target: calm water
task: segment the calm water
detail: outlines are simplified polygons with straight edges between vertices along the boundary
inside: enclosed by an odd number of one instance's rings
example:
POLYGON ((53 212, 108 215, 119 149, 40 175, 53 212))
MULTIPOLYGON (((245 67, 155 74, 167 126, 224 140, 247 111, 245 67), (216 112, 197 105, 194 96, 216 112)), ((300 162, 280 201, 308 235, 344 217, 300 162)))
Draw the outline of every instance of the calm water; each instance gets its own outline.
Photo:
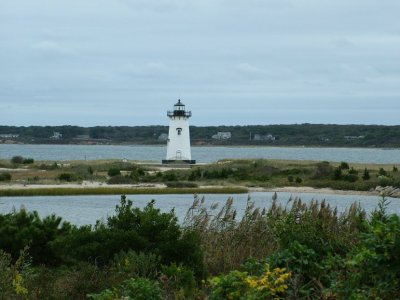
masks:
MULTIPOLYGON (((114 214, 115 207, 119 202, 119 196, 59 196, 37 197, 0 197, 0 213, 7 213, 22 206, 29 210, 37 210, 41 216, 56 214, 77 225, 91 224, 95 224, 96 220, 104 220, 110 215, 114 214)), ((368 212, 375 209, 380 198, 375 196, 336 195, 324 194, 314 194, 306 193, 292 194, 291 193, 278 193, 278 201, 283 205, 287 205, 289 198, 298 196, 307 203, 314 199, 320 200, 325 199, 332 207, 337 207, 339 212, 343 212, 354 202, 359 202, 361 206, 368 212)), ((174 208, 179 220, 182 221, 188 209, 193 202, 193 195, 128 195, 128 199, 134 200, 134 205, 142 208, 152 199, 156 199, 156 206, 165 212, 174 208)), ((251 194, 221 195, 212 195, 208 194, 204 195, 205 199, 205 204, 208 208, 212 203, 219 203, 220 208, 231 195, 234 199, 234 205, 238 212, 238 217, 241 216, 246 206, 246 202, 249 195, 255 203, 256 207, 265 208, 269 208, 272 202, 272 192, 256 192, 251 194)), ((400 199, 388 198, 390 202, 387 212, 400 214, 400 199)))
MULTIPOLYGON (((238 158, 255 158, 280 159, 330 161, 344 161, 358 163, 380 163, 395 164, 400 163, 400 149, 383 149, 343 148, 324 148, 282 147, 192 147, 192 158, 202 163, 213 162, 221 159, 238 158)), ((16 155, 21 155, 25 157, 31 157, 37 160, 74 160, 115 159, 124 159, 146 161, 155 161, 159 162, 166 157, 166 147, 160 146, 145 146, 97 145, 14 145, 0 144, 0 159, 9 159, 16 155)))

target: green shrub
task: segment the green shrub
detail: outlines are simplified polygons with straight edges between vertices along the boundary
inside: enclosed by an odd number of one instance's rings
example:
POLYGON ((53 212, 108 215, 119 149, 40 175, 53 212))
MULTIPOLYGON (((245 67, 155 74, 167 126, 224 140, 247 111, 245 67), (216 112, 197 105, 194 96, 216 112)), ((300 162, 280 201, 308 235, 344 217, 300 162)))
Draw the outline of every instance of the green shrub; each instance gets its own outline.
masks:
POLYGON ((107 289, 98 294, 89 294, 88 298, 95 300, 105 300, 124 299, 147 300, 163 300, 162 292, 157 282, 144 278, 130 278, 132 279, 125 280, 123 284, 117 288, 112 289, 114 290, 107 289))
POLYGON ((192 182, 176 181, 177 182, 171 181, 173 182, 166 182, 166 186, 170 188, 198 188, 198 186, 197 184, 192 182))
POLYGON ((10 181, 12 177, 10 173, 6 172, 2 172, 1 174, 0 172, 0 181, 10 181))
POLYGON ((168 266, 163 266, 161 271, 162 275, 161 276, 163 284, 163 289, 166 294, 168 299, 195 299, 196 291, 196 284, 194 275, 193 271, 184 266, 173 263, 168 266))
POLYGON ((114 175, 116 176, 112 176, 108 181, 107 180, 108 184, 129 184, 133 183, 132 179, 128 176, 118 175, 114 175))
POLYGON ((112 265, 111 271, 121 274, 126 278, 132 277, 136 278, 139 277, 143 277, 152 279, 156 279, 161 265, 161 258, 155 254, 151 253, 144 253, 142 252, 138 253, 130 250, 126 252, 122 251, 120 253, 116 254, 112 265))
POLYGON ((116 168, 110 168, 107 173, 108 175, 108 176, 112 177, 114 176, 121 175, 120 169, 116 168))
POLYGON ((21 211, 3 215, 0 215, 0 249, 10 253, 15 260, 20 255, 20 251, 29 245, 29 253, 34 264, 42 264, 51 265, 59 263, 59 259, 57 254, 52 247, 52 243, 58 238, 69 234, 71 226, 68 222, 62 222, 61 218, 54 215, 48 216, 42 219, 39 216, 37 212, 28 212, 24 210, 19 210, 21 211))
POLYGON ((381 174, 378 178, 378 185, 383 186, 381 187, 389 186, 393 185, 393 180, 390 178, 386 176, 382 175, 381 174))
POLYGON ((22 164, 24 160, 25 159, 21 156, 14 156, 11 158, 11 162, 14 164, 22 164))
POLYGON ((370 175, 368 170, 366 169, 368 168, 365 168, 363 174, 362 178, 365 182, 366 181, 370 179, 370 175))
POLYGON ((342 169, 339 167, 334 170, 333 179, 336 180, 341 180, 342 178, 342 169))
POLYGON ((330 164, 329 162, 323 161, 325 162, 320 162, 317 164, 315 172, 312 177, 314 179, 319 179, 324 178, 331 177, 333 173, 333 168, 330 164))
POLYGON ((78 181, 79 179, 77 175, 76 174, 68 173, 61 173, 58 177, 59 180, 62 181, 70 182, 74 181, 78 181))
POLYGON ((299 184, 303 182, 301 181, 303 181, 301 177, 296 177, 295 180, 295 182, 299 184))
POLYGON ((25 164, 33 164, 34 163, 34 159, 32 158, 24 158, 22 163, 25 164))
POLYGON ((55 250, 65 260, 70 262, 79 261, 87 261, 94 258, 94 253, 98 264, 107 264, 114 258, 115 254, 125 251, 130 251, 151 253, 160 257, 161 263, 167 265, 174 262, 180 264, 190 267, 200 278, 203 274, 203 255, 199 245, 200 240, 197 234, 190 230, 182 230, 173 211, 166 213, 161 213, 160 210, 154 207, 154 201, 151 201, 143 210, 138 208, 133 207, 133 202, 121 196, 121 204, 116 206, 116 214, 107 218, 106 224, 97 224, 94 228, 87 226, 76 228, 69 235, 59 239, 54 244, 55 250))
POLYGON ((346 162, 341 162, 340 167, 342 170, 348 170, 349 168, 349 164, 346 162))
POLYGON ((387 172, 382 168, 380 168, 378 174, 380 176, 387 176, 387 172))

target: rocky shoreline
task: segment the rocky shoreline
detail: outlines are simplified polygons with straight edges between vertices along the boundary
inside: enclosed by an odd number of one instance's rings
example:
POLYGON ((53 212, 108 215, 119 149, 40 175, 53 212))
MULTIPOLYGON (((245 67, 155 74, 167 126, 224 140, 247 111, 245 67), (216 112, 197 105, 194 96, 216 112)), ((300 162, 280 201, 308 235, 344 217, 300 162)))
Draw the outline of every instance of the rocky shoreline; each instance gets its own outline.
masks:
POLYGON ((391 186, 381 187, 382 186, 377 186, 373 191, 377 192, 381 195, 390 197, 395 198, 400 198, 400 188, 395 187, 391 186))

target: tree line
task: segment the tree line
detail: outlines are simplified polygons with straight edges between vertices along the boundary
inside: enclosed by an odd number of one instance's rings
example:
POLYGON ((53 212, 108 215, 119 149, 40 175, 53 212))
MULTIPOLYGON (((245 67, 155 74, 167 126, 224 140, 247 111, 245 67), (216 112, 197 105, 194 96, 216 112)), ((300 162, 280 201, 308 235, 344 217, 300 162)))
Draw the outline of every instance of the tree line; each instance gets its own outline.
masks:
MULTIPOLYGON (((334 146, 369 147, 400 147, 400 126, 370 125, 346 125, 324 124, 294 124, 290 125, 259 125, 237 126, 190 126, 192 145, 247 145, 304 146, 334 146), (212 137, 219 132, 231 132, 231 139, 216 139, 212 137)), ((159 136, 168 133, 168 126, 155 125, 149 126, 105 126, 85 127, 65 125, 66 126, 30 126, 26 127, 6 126, 0 126, 0 141, 4 142, 9 139, 24 143, 53 143, 60 144, 79 143, 90 141, 94 143, 118 143, 145 144, 165 144, 166 140, 159 136), (4 138, 4 134, 18 135, 18 137, 4 138), (62 133, 62 137, 54 138, 54 132, 62 133)))

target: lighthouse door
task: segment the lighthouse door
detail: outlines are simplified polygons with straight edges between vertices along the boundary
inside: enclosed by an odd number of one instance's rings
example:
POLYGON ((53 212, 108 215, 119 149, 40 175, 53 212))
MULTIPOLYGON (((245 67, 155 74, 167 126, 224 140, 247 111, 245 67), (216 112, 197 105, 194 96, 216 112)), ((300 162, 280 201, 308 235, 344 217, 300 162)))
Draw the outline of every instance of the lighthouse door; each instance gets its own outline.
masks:
POLYGON ((181 150, 177 150, 176 153, 176 159, 179 160, 183 157, 182 156, 181 150))

